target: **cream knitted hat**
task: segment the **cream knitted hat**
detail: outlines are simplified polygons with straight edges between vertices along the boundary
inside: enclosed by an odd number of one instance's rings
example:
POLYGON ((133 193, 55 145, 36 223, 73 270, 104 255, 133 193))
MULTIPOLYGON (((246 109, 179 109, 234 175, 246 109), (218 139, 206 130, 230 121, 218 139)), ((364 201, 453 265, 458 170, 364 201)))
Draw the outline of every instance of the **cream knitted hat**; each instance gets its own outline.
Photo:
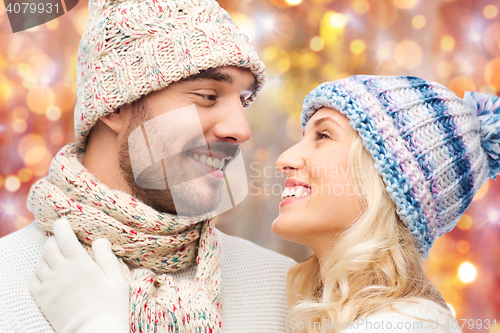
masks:
POLYGON ((122 105, 132 102, 153 91, 162 89, 172 83, 210 68, 225 66, 235 66, 249 69, 255 75, 259 89, 249 98, 251 103, 266 81, 265 66, 258 56, 249 39, 234 23, 227 12, 213 0, 89 0, 89 18, 80 43, 77 61, 77 101, 74 114, 75 134, 78 146, 85 147, 88 133, 99 118, 113 112, 122 105))

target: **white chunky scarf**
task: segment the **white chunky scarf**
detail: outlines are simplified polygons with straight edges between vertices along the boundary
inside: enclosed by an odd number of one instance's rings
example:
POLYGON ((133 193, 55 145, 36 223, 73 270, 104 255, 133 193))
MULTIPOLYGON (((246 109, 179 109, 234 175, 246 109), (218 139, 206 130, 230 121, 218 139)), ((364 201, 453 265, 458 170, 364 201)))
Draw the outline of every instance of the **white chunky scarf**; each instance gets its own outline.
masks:
POLYGON ((184 219, 174 215, 159 212, 121 191, 113 190, 101 183, 82 165, 74 144, 69 144, 61 149, 52 161, 49 175, 32 185, 28 198, 27 207, 34 215, 38 224, 48 235, 52 233, 53 222, 60 217, 66 217, 80 241, 91 254, 91 243, 98 238, 106 238, 111 242, 113 250, 120 260, 131 288, 130 309, 131 332, 221 332, 222 306, 221 300, 220 243, 214 228, 214 219, 205 217, 188 219, 184 219), (186 268, 193 264, 196 259, 197 267, 195 281, 182 280, 178 282, 169 274, 186 268))

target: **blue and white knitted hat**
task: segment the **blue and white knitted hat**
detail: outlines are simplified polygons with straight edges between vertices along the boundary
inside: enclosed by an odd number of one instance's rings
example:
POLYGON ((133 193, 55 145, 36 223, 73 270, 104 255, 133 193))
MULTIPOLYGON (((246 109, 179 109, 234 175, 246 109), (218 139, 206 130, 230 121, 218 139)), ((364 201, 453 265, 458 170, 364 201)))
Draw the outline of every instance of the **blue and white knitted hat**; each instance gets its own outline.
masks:
POLYGON ((435 239, 452 230, 482 185, 490 178, 500 174, 500 98, 467 91, 464 99, 459 98, 451 91, 438 83, 414 77, 354 76, 346 79, 323 83, 307 95, 304 101, 301 122, 303 128, 315 112, 323 107, 336 109, 350 119, 350 124, 359 134, 363 141, 364 146, 374 159, 376 167, 382 177, 389 195, 396 205, 398 214, 416 240, 420 253, 426 259, 435 239))

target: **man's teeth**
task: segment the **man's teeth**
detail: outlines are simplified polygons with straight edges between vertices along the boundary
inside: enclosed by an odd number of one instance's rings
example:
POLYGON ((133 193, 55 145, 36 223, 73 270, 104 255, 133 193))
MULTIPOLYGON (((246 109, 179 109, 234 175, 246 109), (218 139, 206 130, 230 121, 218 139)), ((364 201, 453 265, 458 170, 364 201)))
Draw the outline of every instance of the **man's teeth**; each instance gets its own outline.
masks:
POLYGON ((289 188, 287 187, 282 193, 281 198, 284 199, 285 199, 289 197, 297 197, 297 198, 301 197, 305 197, 309 195, 308 191, 304 190, 302 187, 294 188, 289 188))
POLYGON ((214 157, 209 156, 202 154, 198 154, 196 153, 192 155, 194 159, 211 167, 215 169, 222 169, 225 163, 223 159, 221 159, 214 157))

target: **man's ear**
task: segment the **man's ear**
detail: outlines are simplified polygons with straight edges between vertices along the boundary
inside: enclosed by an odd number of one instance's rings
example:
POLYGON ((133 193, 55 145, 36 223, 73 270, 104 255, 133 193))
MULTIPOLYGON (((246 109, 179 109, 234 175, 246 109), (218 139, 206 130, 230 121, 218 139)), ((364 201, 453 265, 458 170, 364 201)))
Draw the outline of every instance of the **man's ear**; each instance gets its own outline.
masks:
POLYGON ((102 122, 103 122, 114 132, 118 135, 119 134, 126 129, 126 118, 124 112, 122 112, 121 108, 117 108, 115 112, 111 113, 106 116, 99 118, 102 122))

